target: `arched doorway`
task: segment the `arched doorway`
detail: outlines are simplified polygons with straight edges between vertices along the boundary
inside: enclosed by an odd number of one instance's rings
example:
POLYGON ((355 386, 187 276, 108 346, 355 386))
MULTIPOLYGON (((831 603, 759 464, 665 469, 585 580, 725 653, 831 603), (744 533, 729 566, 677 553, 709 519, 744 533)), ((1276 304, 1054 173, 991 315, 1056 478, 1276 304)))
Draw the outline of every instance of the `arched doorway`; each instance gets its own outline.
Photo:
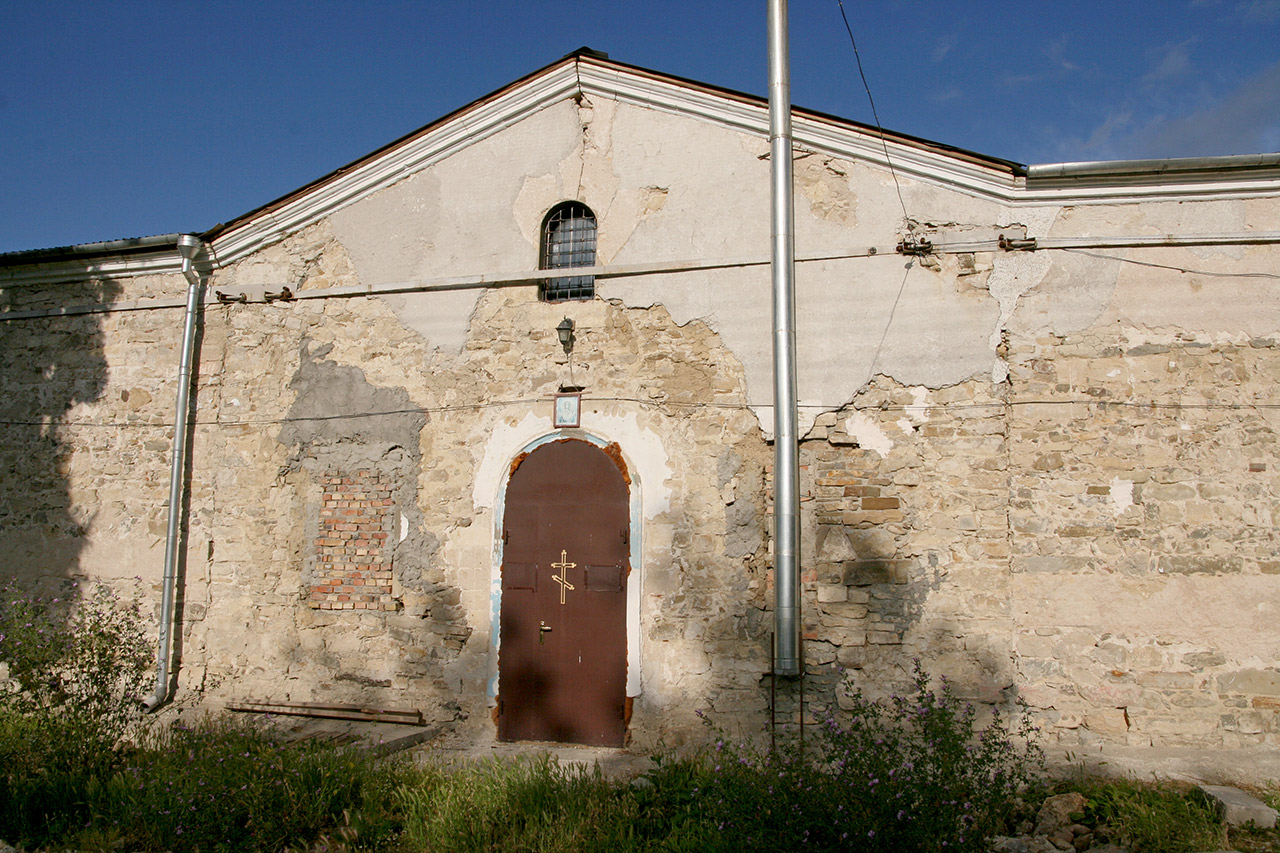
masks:
POLYGON ((507 486, 503 519, 498 704, 498 737, 503 741, 532 740, 622 746, 625 734, 627 576, 630 570, 630 515, 629 478, 618 456, 581 439, 563 439, 542 445, 516 460, 507 486))

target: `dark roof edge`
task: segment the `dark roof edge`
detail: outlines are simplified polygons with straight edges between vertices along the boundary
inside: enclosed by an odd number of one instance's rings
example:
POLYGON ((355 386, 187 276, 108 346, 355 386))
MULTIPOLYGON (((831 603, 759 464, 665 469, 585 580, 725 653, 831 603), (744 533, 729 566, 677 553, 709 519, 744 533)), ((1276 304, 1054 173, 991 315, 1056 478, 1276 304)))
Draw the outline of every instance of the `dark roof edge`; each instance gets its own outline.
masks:
POLYGON ((180 233, 168 234, 47 248, 0 253, 0 266, 15 266, 57 262, 89 257, 120 256, 153 252, 169 249, 176 249, 180 233))
MULTIPOLYGON (((916 136, 883 128, 845 117, 792 104, 792 113, 834 124, 846 126, 877 136, 882 133, 886 138, 946 153, 958 155, 1009 171, 1016 176, 1025 176, 1027 166, 1020 163, 916 136)), ((648 75, 767 107, 768 101, 767 97, 752 94, 610 59, 605 55, 607 64, 648 75)), ((584 48, 567 56, 588 59, 598 58, 599 52, 584 48)))
POLYGON ((609 62, 605 53, 584 46, 487 94, 451 111, 427 124, 409 132, 345 165, 338 168, 286 194, 224 223, 219 223, 199 236, 206 242, 210 242, 241 223, 269 210, 281 206, 294 198, 335 179, 395 148, 450 121, 456 117, 513 89, 535 78, 568 61, 575 61, 584 56, 595 58, 603 57, 609 62))

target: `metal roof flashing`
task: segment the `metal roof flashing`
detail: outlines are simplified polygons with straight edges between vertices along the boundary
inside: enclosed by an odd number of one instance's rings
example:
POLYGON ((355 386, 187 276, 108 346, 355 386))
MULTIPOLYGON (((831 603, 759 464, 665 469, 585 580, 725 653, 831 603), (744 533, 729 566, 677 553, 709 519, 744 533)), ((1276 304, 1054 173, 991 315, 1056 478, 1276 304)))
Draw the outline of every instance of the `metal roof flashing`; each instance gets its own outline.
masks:
POLYGON ((1259 178, 1280 177, 1280 153, 1108 161, 1088 161, 1030 165, 1026 169, 1027 186, 1063 186, 1080 183, 1104 186, 1110 185, 1166 183, 1190 183, 1221 180, 1225 178, 1259 178))
POLYGON ((176 250, 181 235, 177 233, 71 245, 0 253, 0 267, 21 266, 106 257, 113 257, 176 250))

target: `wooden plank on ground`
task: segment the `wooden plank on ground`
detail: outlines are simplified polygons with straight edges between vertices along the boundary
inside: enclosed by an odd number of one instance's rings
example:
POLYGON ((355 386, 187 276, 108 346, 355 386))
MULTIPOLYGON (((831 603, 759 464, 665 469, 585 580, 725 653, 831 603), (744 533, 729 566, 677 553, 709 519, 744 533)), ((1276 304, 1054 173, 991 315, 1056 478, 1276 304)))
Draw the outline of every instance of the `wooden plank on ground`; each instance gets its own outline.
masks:
POLYGON ((425 726, 426 722, 421 711, 417 709, 390 709, 351 705, 340 705, 317 703, 297 703, 258 701, 231 702, 226 706, 228 710, 246 713, 255 713, 328 719, 385 723, 418 726, 425 726))

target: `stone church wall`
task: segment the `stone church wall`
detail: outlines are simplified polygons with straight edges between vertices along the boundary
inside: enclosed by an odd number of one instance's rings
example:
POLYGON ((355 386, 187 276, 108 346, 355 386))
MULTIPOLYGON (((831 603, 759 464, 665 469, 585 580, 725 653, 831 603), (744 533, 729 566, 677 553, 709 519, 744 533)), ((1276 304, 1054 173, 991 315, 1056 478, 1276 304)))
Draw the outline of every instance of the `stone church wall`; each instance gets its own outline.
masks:
POLYGON ((806 573, 806 633, 809 671, 830 683, 813 707, 837 703, 842 686, 877 694, 903 688, 914 659, 949 679, 961 695, 983 703, 1027 702, 1049 740, 1077 750, 1107 742, 1139 746, 1215 746, 1234 748, 1276 743, 1275 592, 1276 423, 1267 402, 1279 357, 1270 338, 1214 343, 1172 333, 1165 343, 1152 343, 1150 332, 1132 329, 1026 341, 1005 384, 974 381, 937 392, 878 380, 843 411, 823 415, 801 446, 812 501, 805 505, 811 538, 806 573))
MULTIPOLYGON (((551 432, 551 397, 564 385, 585 386, 581 432, 617 446, 632 478, 637 585, 628 637, 634 744, 676 743, 698 731, 697 708, 729 726, 757 731, 769 718, 769 633, 772 628, 768 270, 755 262, 599 281, 596 300, 555 305, 538 302, 533 285, 319 298, 328 289, 527 270, 536 262, 539 219, 557 201, 581 197, 599 214, 601 264, 748 258, 767 240, 767 144, 749 134, 635 106, 567 99, 211 273, 208 290, 255 295, 248 304, 206 304, 201 328, 180 614, 180 695, 215 705, 241 699, 414 707, 479 739, 493 736, 497 562, 503 486, 513 458, 551 432), (567 359, 553 331, 564 316, 575 320, 578 344, 567 359), (299 298, 263 304, 256 295, 284 285, 299 298)), ((914 658, 981 704, 1029 703, 1050 739, 1065 745, 1248 746, 1277 743, 1277 470, 1274 401, 1280 307, 1254 272, 1276 268, 1271 247, 1050 252, 944 251, 913 259, 894 252, 904 207, 914 232, 988 239, 1002 230, 1046 238, 1228 232, 1275 218, 1271 199, 1010 208, 903 174, 901 193, 884 170, 804 150, 797 157, 799 255, 845 255, 799 264, 803 612, 810 716, 838 711, 845 688, 889 693, 908 679, 914 658)), ((0 573, 49 589, 99 579, 158 604, 181 308, 0 321, 0 573)), ((2 287, 10 311, 181 295, 181 276, 89 277, 82 283, 2 287)))

